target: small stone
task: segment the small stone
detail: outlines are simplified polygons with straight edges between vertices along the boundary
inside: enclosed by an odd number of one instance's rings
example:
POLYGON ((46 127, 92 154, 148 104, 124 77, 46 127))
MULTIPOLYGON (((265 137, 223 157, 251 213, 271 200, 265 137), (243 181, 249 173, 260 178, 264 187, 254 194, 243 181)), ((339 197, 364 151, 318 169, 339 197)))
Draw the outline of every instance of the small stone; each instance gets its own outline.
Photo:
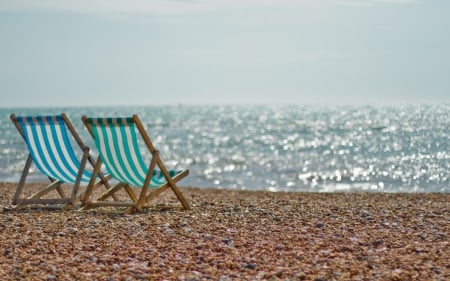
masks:
POLYGON ((256 269, 256 265, 253 263, 248 263, 244 265, 244 268, 251 269, 251 270, 255 270, 256 269))

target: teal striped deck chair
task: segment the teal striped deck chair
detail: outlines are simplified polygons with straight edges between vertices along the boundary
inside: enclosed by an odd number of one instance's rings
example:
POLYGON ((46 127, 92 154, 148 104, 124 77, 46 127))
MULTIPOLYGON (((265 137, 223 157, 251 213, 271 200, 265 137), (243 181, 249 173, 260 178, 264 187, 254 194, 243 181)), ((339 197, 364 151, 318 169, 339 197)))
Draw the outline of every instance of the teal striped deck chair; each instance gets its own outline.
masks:
MULTIPOLYGON (((81 185, 86 185, 91 181, 92 173, 85 169, 88 161, 93 169, 95 165, 92 157, 89 154, 89 148, 84 145, 67 116, 64 113, 60 115, 50 116, 18 116, 11 114, 10 118, 25 141, 29 152, 22 174, 12 201, 12 204, 18 207, 26 205, 38 205, 50 207, 73 207, 81 196, 78 192, 81 185), (23 196, 25 183, 32 164, 34 164, 40 172, 49 178, 50 184, 31 195, 26 197, 23 196), (76 142, 79 146, 81 157, 76 155, 73 145, 71 145, 76 142), (49 198, 46 195, 55 190, 58 194, 58 198, 49 198), (65 190, 68 186, 72 186, 69 195, 66 195, 65 190), (68 138, 71 134, 72 138, 68 138)), ((106 177, 99 171, 93 180, 95 188, 103 185, 106 189, 111 188, 106 177)))
POLYGON ((171 189, 186 210, 190 209, 190 205, 181 192, 176 183, 189 174, 189 170, 168 170, 159 156, 159 151, 155 149, 140 120, 136 114, 131 117, 121 118, 90 118, 86 116, 82 117, 83 122, 92 136, 99 154, 94 171, 94 175, 103 164, 107 171, 118 183, 112 187, 106 192, 95 199, 91 201, 92 181, 88 186, 87 190, 82 201, 85 209, 102 206, 121 207, 127 207, 127 212, 132 213, 140 210, 145 207, 149 207, 149 201, 155 198, 167 189, 171 189), (128 195, 126 200, 113 202, 107 198, 120 190, 125 190, 128 195), (144 155, 141 153, 138 141, 138 136, 144 142, 146 147, 151 155, 151 160, 144 161, 144 155), (140 192, 134 192, 132 187, 140 188, 140 192), (149 188, 153 191, 148 192, 149 188))

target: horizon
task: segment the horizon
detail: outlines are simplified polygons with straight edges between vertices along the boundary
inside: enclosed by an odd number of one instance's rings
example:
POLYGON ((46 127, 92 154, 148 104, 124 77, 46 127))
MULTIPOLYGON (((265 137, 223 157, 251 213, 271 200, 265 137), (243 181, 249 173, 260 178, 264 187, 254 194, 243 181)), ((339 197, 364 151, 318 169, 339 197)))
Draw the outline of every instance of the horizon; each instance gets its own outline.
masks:
POLYGON ((401 107, 419 107, 426 106, 424 107, 443 106, 450 106, 450 102, 441 103, 437 102, 404 103, 398 102, 400 103, 362 103, 358 104, 344 103, 280 103, 273 104, 263 103, 233 103, 201 104, 187 104, 183 103, 173 104, 130 104, 122 105, 114 104, 92 105, 31 105, 25 106, 21 105, 17 106, 6 106, 0 105, 0 110, 15 109, 34 109, 38 110, 45 109, 79 109, 84 108, 88 109, 101 108, 121 108, 128 109, 132 108, 173 107, 282 107, 280 108, 289 107, 300 107, 298 108, 306 107, 319 108, 324 107, 337 108, 341 107, 352 108, 362 108, 369 107, 378 108, 401 107))

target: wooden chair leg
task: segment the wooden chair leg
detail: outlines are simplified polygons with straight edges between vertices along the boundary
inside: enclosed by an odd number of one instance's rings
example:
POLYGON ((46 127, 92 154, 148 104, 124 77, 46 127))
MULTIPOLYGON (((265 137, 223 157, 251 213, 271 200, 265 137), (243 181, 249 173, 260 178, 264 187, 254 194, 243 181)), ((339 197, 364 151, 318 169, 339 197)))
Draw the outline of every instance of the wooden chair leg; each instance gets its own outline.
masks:
POLYGON ((145 179, 144 184, 140 193, 139 198, 136 203, 136 210, 139 211, 143 206, 146 200, 146 194, 148 190, 151 180, 153 172, 156 166, 157 162, 155 157, 153 157, 151 162, 145 179))
POLYGON ((177 186, 176 183, 184 177, 188 175, 188 170, 184 171, 186 172, 181 174, 178 177, 172 178, 162 162, 159 158, 157 158, 158 164, 168 183, 168 185, 173 191, 185 210, 190 210, 191 208, 188 202, 183 195, 177 186))
POLYGON ((31 155, 28 155, 20 180, 16 189, 15 195, 14 196, 12 202, 13 205, 19 205, 17 204, 21 194, 22 194, 26 179, 27 176, 32 163, 32 160, 31 155))
POLYGON ((90 197, 95 185, 95 180, 97 176, 100 172, 100 170, 102 162, 99 156, 95 165, 94 170, 91 176, 88 186, 85 191, 84 194, 84 195, 81 201, 82 203, 82 205, 89 200, 90 197))
POLYGON ((89 155, 89 148, 85 147, 83 147, 83 154, 82 158, 80 162, 80 168, 78 172, 76 180, 73 186, 71 194, 70 199, 72 205, 75 205, 77 197, 79 186, 80 188, 81 181, 83 174, 89 155))
POLYGON ((64 191, 62 187, 62 185, 58 185, 56 188, 56 190, 60 196, 62 198, 66 198, 65 192, 64 191))
POLYGON ((137 203, 138 199, 135 194, 134 192, 128 184, 125 184, 124 187, 127 193, 132 200, 133 202, 137 203))
POLYGON ((188 202, 182 194, 178 187, 174 184, 170 186, 172 190, 173 190, 179 200, 182 204, 185 210, 190 210, 191 208, 188 202))

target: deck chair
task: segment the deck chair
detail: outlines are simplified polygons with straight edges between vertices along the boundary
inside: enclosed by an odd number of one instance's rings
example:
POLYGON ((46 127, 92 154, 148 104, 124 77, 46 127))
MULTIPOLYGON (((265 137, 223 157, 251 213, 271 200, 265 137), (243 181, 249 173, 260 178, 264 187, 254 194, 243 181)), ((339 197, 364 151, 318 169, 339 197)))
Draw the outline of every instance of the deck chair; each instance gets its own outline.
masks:
POLYGON ((95 200, 90 199, 93 185, 93 181, 89 184, 82 200, 85 210, 94 207, 105 206, 116 207, 127 207, 127 213, 132 213, 149 206, 148 202, 155 198, 167 189, 171 189, 186 210, 190 210, 190 205, 184 197, 176 184, 176 183, 189 174, 189 170, 167 170, 159 155, 159 151, 155 149, 140 120, 136 114, 131 117, 123 118, 89 118, 85 116, 82 117, 83 122, 94 139, 95 144, 99 152, 99 158, 94 169, 94 176, 103 164, 107 171, 118 183, 102 195, 95 200), (140 151, 138 142, 138 133, 151 154, 151 161, 147 165, 140 151), (114 202, 107 199, 116 192, 124 189, 128 195, 126 200, 114 202), (134 192, 131 187, 136 187, 140 188, 140 192, 134 192), (149 188, 154 190, 147 195, 149 188))
MULTIPOLYGON (((58 207, 67 208, 73 207, 80 196, 78 195, 79 188, 82 183, 86 185, 91 181, 92 173, 85 169, 87 161, 93 168, 95 164, 92 157, 89 154, 89 148, 85 146, 72 125, 67 116, 64 114, 53 116, 25 116, 19 117, 12 113, 10 118, 25 141, 29 152, 23 171, 14 196, 12 202, 17 208, 26 205, 41 205, 41 207, 58 208, 58 207), (39 171, 49 178, 51 183, 30 196, 26 197, 22 196, 27 176, 33 162, 39 171), (80 162, 76 155, 69 136, 69 132, 81 149, 82 154, 80 162), (60 198, 41 198, 45 195, 56 190, 60 198), (70 195, 66 195, 64 190, 67 185, 72 185, 70 195)), ((103 185, 106 189, 110 188, 107 177, 102 172, 97 172, 94 182, 95 188, 103 185)))

